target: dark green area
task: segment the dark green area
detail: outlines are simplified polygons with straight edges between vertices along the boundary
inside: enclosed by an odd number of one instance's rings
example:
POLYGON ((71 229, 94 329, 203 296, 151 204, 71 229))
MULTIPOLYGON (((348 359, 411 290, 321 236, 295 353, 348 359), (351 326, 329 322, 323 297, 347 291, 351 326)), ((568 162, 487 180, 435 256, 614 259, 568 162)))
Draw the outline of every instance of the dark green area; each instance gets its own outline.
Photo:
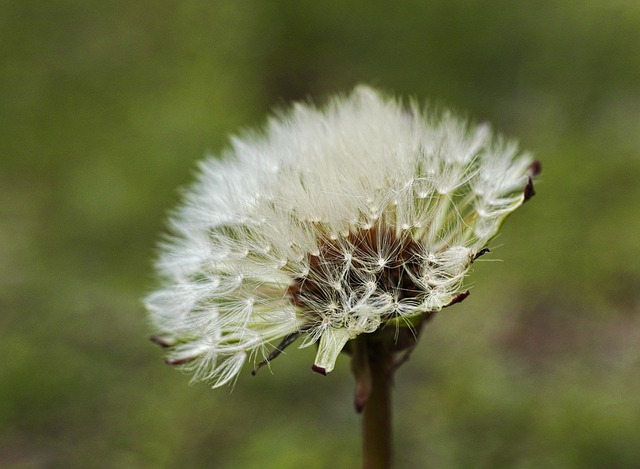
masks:
POLYGON ((471 297, 433 320, 413 357, 398 374, 395 393, 397 467, 631 468, 640 462, 640 216, 640 4, 623 0, 574 2, 503 0, 373 2, 357 1, 53 1, 0 1, 0 466, 11 468, 294 468, 357 467, 360 455, 359 419, 352 410, 352 381, 345 358, 328 378, 309 372, 313 351, 290 349, 253 379, 246 368, 234 391, 212 390, 163 365, 160 351, 147 342, 148 328, 140 298, 154 286, 151 263, 166 211, 179 201, 177 188, 189 182, 198 158, 223 150, 229 134, 261 123, 272 107, 311 97, 320 103, 328 93, 347 90, 361 82, 461 110, 517 138, 544 163, 535 198, 509 218, 491 253, 476 264, 471 297))

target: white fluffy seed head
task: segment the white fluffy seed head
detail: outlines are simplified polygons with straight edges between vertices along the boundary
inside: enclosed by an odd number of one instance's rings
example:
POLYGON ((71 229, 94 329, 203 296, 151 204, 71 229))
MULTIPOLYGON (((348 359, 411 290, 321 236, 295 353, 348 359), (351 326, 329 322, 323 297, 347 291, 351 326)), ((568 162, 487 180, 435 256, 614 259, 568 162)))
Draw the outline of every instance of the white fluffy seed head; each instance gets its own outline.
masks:
POLYGON ((439 310, 460 296, 465 275, 476 256, 496 234, 504 218, 524 202, 531 192, 531 157, 519 154, 515 143, 494 137, 487 126, 474 127, 448 113, 438 116, 420 111, 414 102, 408 107, 367 87, 357 87, 351 95, 333 98, 324 109, 298 103, 288 112, 269 119, 265 132, 231 140, 231 148, 219 158, 208 158, 201 163, 199 176, 170 222, 171 236, 162 245, 157 267, 164 286, 147 297, 146 303, 157 332, 177 345, 169 351, 169 361, 190 368, 198 379, 210 380, 216 386, 233 381, 248 357, 265 358, 283 338, 304 334, 303 346, 319 342, 315 367, 328 373, 345 343, 360 334, 371 333, 397 318, 408 319, 439 310))

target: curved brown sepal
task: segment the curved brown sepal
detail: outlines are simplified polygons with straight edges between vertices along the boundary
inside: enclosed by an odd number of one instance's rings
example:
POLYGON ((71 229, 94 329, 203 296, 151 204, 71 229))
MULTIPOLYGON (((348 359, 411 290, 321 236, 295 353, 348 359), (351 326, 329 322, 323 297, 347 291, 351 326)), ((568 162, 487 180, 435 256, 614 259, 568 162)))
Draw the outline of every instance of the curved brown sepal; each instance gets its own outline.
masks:
POLYGON ((443 307, 448 307, 461 302, 467 298, 470 294, 469 290, 462 292, 456 296, 446 305, 443 307))
POLYGON ((524 198, 523 203, 527 201, 536 194, 534 189, 533 182, 531 175, 530 177, 529 175, 527 184, 524 189, 524 198))

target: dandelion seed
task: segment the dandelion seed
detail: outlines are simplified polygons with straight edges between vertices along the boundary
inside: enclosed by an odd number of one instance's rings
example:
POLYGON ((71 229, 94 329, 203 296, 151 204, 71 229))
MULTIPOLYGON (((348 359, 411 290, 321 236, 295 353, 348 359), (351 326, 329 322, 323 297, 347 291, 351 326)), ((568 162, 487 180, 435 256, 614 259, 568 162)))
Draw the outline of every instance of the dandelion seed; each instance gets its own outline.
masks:
POLYGON ((157 267, 164 285, 145 300, 160 342, 168 351, 168 362, 189 368, 195 376, 219 386, 234 380, 249 357, 259 362, 255 370, 279 355, 282 349, 301 336, 302 346, 319 345, 312 369, 325 375, 333 369, 338 356, 353 338, 388 328, 399 343, 398 329, 406 329, 413 337, 420 320, 467 297, 463 281, 474 259, 489 252, 487 246, 506 217, 534 194, 532 180, 541 167, 526 154, 519 153, 516 144, 494 136, 486 125, 474 127, 450 114, 432 115, 411 104, 409 114, 403 104, 366 87, 357 87, 350 96, 333 98, 324 109, 298 103, 287 113, 269 120, 264 134, 232 139, 231 148, 220 158, 209 158, 200 164, 200 175, 171 221, 171 235, 162 247, 157 267))

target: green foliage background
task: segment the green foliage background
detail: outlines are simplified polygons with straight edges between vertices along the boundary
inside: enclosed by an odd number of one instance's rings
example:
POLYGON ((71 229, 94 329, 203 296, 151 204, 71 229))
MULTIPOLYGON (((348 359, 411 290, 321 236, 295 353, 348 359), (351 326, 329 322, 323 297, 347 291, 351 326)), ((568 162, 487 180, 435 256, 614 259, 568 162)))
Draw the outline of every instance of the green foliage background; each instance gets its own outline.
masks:
POLYGON ((246 369, 234 390, 212 390, 163 365, 160 351, 146 341, 149 330, 140 298, 154 287, 151 262, 167 210, 179 201, 178 187, 189 184, 197 159, 223 149, 230 133, 262 123, 270 108, 310 97, 321 103, 326 95, 364 82, 397 93, 453 107, 516 137, 544 163, 537 196, 509 219, 487 258, 504 261, 476 263, 471 297, 432 321, 411 361, 398 372, 395 390, 396 467, 632 468, 640 462, 640 246, 640 3, 629 0, 589 0, 582 2, 507 0, 360 1, 157 0, 125 1, 0 1, 0 466, 11 468, 296 468, 357 467, 359 463, 359 419, 352 409, 352 381, 345 358, 328 378, 310 373, 313 350, 291 350, 253 379, 246 369))

